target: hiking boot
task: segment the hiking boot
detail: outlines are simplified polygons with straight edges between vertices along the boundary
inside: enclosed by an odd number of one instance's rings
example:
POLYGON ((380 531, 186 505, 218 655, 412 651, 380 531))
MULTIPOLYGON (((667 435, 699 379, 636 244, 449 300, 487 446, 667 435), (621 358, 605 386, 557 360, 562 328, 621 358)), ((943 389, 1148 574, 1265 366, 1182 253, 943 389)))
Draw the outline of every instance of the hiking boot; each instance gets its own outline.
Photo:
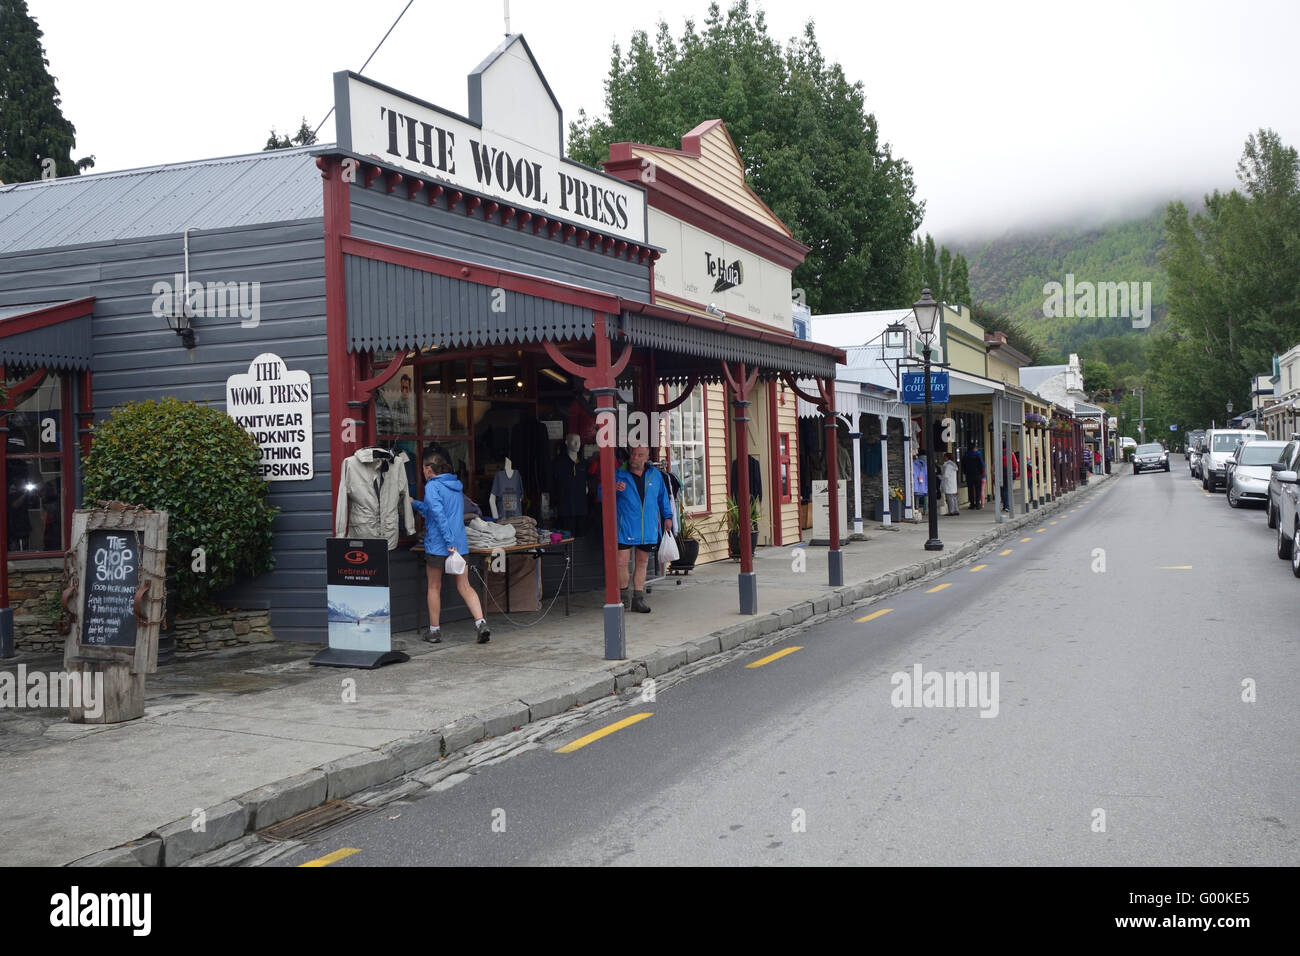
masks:
POLYGON ((490 636, 490 631, 485 619, 481 619, 475 623, 475 628, 477 635, 477 644, 483 644, 489 642, 490 636))
POLYGON ((634 612, 643 613, 651 613, 651 608, 645 603, 644 592, 638 591, 633 594, 631 602, 630 610, 634 612))
POLYGON ((424 642, 436 644, 443 642, 440 635, 440 628, 429 628, 423 637, 424 642))
POLYGON ((622 603, 625 610, 630 610, 632 606, 631 589, 622 589, 620 593, 622 599, 622 603))

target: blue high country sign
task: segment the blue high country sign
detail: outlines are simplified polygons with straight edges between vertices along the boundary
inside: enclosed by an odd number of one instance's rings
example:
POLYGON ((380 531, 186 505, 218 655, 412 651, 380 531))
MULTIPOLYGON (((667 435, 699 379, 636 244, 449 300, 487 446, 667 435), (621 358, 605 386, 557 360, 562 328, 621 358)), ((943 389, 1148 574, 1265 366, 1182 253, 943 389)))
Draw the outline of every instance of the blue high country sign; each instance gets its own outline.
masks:
MULTIPOLYGON (((925 372, 904 372, 902 382, 902 401, 907 404, 925 404, 925 372)), ((945 371, 934 371, 930 373, 931 403, 947 403, 949 399, 949 374, 945 371)))

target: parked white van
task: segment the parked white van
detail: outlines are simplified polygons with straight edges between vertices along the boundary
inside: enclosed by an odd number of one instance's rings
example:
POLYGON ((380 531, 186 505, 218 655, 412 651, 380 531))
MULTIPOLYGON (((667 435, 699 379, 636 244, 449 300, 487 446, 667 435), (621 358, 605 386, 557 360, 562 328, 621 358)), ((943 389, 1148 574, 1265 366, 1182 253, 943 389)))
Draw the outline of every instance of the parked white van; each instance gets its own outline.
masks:
POLYGON ((1269 439, 1265 432, 1256 430, 1228 429, 1211 429, 1206 431, 1201 445, 1203 452, 1200 461, 1200 468, 1203 490, 1214 491, 1223 483, 1226 461, 1232 456, 1238 445, 1244 442, 1269 439))

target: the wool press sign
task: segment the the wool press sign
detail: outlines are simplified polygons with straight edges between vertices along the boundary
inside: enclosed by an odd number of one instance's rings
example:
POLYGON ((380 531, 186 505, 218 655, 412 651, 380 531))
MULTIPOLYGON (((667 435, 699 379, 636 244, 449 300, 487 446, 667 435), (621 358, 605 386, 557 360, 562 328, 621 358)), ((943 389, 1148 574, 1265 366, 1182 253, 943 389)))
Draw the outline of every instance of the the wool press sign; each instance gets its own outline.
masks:
MULTIPOLYGON (((646 194, 637 187, 569 161, 558 155, 559 127, 549 143, 528 142, 488 130, 436 107, 344 71, 334 75, 339 148, 408 170, 419 177, 489 196, 506 204, 584 226, 595 232, 640 243, 646 242, 646 194)), ((525 112, 529 107, 529 96, 521 95, 519 104, 491 103, 497 117, 513 108, 525 112)), ((535 125, 527 115, 519 115, 516 135, 526 136, 535 125)), ((529 93, 536 84, 521 78, 522 93, 529 93)), ((488 83, 487 90, 497 92, 499 86, 488 83)))
POLYGON ((313 477, 312 405, 310 374, 304 370, 288 370, 280 356, 271 353, 261 353, 250 364, 248 373, 230 376, 226 382, 227 413, 254 438, 261 450, 260 473, 267 481, 291 481, 308 480, 313 477))

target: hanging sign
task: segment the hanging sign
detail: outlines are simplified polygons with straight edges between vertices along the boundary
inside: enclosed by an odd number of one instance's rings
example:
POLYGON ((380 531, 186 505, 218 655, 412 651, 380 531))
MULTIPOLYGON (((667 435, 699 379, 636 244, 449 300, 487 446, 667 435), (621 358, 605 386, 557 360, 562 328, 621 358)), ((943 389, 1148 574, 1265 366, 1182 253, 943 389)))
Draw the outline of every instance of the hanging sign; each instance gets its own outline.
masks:
POLYGON ((263 352, 253 360, 247 373, 229 376, 226 390, 227 412, 238 424, 251 434, 261 449, 260 474, 268 481, 301 481, 313 478, 312 400, 310 374, 305 370, 288 370, 280 356, 263 352))
POLYGON ((334 74, 338 149, 372 157, 422 178, 482 194, 509 205, 587 227, 594 232, 639 243, 646 242, 646 193, 638 187, 560 156, 562 126, 558 109, 536 65, 512 52, 480 68, 477 112, 493 117, 492 129, 350 72, 334 74))
MULTIPOLYGON (((903 402, 909 404, 925 404, 925 372, 920 372, 903 372, 902 390, 903 402)), ((949 376, 947 372, 940 372, 930 371, 931 403, 947 403, 949 399, 949 376)))

